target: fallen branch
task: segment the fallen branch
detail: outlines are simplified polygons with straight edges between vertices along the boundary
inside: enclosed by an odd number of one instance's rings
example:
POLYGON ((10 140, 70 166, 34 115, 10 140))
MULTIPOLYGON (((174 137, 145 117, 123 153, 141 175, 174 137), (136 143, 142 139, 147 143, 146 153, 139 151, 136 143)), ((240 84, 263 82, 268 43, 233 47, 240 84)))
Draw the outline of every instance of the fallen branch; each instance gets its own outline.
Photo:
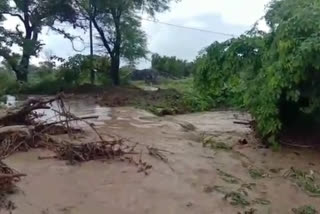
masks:
POLYGON ((168 158, 160 151, 164 151, 166 150, 161 150, 157 148, 148 146, 146 147, 149 152, 149 155, 153 157, 162 161, 167 164, 172 171, 175 171, 170 164, 168 158))
POLYGON ((18 125, 15 125, 11 126, 5 126, 0 128, 0 136, 3 135, 13 133, 21 133, 26 135, 27 136, 31 136, 31 134, 35 127, 34 126, 18 125))
POLYGON ((252 125, 253 121, 235 121, 232 123, 242 125, 250 125, 248 126, 252 125))
POLYGON ((50 126, 60 124, 62 124, 66 122, 79 121, 79 120, 83 121, 81 120, 97 119, 100 117, 98 116, 88 116, 86 117, 82 117, 76 118, 65 120, 61 120, 50 123, 44 124, 46 126, 50 126))

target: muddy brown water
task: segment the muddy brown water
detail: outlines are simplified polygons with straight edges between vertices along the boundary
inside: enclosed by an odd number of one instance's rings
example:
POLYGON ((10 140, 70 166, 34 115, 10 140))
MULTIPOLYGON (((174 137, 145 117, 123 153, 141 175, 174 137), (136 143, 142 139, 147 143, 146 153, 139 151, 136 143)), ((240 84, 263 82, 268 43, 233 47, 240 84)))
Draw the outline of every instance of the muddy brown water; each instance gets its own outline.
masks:
MULTIPOLYGON (((51 154, 44 150, 33 150, 26 153, 17 153, 4 161, 12 167, 28 175, 18 183, 19 192, 10 196, 10 200, 14 201, 17 207, 12 213, 17 214, 104 214, 109 213, 126 214, 130 213, 135 214, 178 214, 183 213, 198 214, 224 214, 243 213, 251 208, 257 209, 257 213, 293 213, 291 209, 305 205, 312 205, 320 212, 320 198, 310 197, 295 184, 282 176, 285 170, 293 166, 297 168, 307 170, 320 171, 319 162, 319 152, 314 150, 300 150, 285 148, 277 152, 262 148, 252 136, 251 130, 247 126, 233 124, 235 120, 250 118, 247 114, 230 111, 209 112, 159 118, 147 112, 130 107, 116 108, 102 108, 96 105, 94 101, 88 98, 78 101, 70 102, 71 110, 80 115, 99 114, 97 128, 102 135, 114 134, 129 139, 133 142, 139 142, 141 146, 150 145, 173 152, 167 155, 171 166, 144 153, 142 158, 154 166, 149 176, 137 172, 136 168, 126 163, 114 161, 101 162, 93 161, 79 165, 71 166, 62 161, 52 160, 38 160, 38 156, 51 154), (241 186, 253 184, 251 190, 247 190, 249 206, 232 205, 224 199, 225 193, 239 190, 241 186), (203 138, 210 135, 213 141, 222 142, 234 148, 227 150, 204 148, 201 143, 203 138), (259 179, 253 179, 249 174, 249 168, 261 168, 268 172, 269 176, 259 179), (217 169, 236 177, 237 183, 227 182, 217 169), (254 199, 263 199, 271 202, 264 205, 253 203, 254 199), (237 140, 247 138, 249 143, 245 145, 239 145, 237 140), (283 169, 277 174, 270 174, 269 169, 283 169), (217 191, 213 188, 218 186, 223 191, 217 191)), ((94 134, 88 128, 83 139, 95 138, 94 134)))

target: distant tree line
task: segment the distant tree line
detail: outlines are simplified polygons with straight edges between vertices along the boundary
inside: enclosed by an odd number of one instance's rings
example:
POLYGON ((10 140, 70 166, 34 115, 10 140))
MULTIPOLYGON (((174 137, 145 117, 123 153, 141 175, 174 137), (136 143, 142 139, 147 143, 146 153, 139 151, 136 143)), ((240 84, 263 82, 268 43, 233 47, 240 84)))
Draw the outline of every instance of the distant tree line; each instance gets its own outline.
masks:
POLYGON ((194 68, 194 64, 193 62, 189 62, 185 60, 178 59, 178 58, 174 56, 172 57, 165 56, 161 56, 158 54, 153 54, 152 57, 152 69, 157 70, 161 75, 173 78, 181 78, 190 76, 192 73, 194 68))
POLYGON ((30 70, 30 61, 32 57, 37 57, 43 46, 43 41, 39 41, 39 36, 45 27, 61 34, 70 41, 74 41, 77 37, 68 33, 64 30, 58 27, 57 23, 65 23, 75 28, 88 30, 90 20, 93 24, 93 26, 98 33, 98 46, 102 47, 105 53, 110 58, 110 75, 114 85, 120 84, 119 72, 120 66, 120 59, 124 59, 132 63, 138 59, 146 56, 147 52, 146 34, 141 30, 141 20, 139 16, 139 11, 147 12, 152 17, 158 12, 166 11, 171 0, 65 0, 0 0, 0 56, 5 60, 15 74, 17 80, 24 82, 28 82, 28 74, 30 70), (8 19, 8 17, 13 17, 20 21, 20 24, 13 30, 2 27, 1 23, 8 19), (13 46, 19 46, 22 51, 17 53, 11 50, 13 46))

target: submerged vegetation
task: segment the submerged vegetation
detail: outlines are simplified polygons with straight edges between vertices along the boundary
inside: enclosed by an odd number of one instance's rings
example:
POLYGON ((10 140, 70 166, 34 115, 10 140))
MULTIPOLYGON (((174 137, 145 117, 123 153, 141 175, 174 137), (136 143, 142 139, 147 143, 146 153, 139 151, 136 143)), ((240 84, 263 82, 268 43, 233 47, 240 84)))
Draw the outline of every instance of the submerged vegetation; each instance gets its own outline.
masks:
POLYGON ((320 197, 320 178, 319 174, 311 170, 310 172, 306 172, 292 167, 286 174, 286 176, 299 186, 302 189, 310 196, 315 197, 320 197))

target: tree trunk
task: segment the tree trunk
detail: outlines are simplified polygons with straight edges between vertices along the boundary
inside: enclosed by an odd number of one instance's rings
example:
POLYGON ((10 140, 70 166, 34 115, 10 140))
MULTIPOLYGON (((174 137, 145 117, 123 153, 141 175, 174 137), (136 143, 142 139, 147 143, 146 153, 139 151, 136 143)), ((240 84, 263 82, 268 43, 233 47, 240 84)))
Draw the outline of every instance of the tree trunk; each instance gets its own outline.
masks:
POLYGON ((21 59, 20 63, 18 67, 18 72, 16 73, 17 77, 18 82, 19 81, 26 82, 28 81, 28 72, 30 60, 30 55, 24 53, 21 59))
POLYGON ((90 76, 90 81, 93 86, 95 83, 95 71, 93 67, 93 39, 92 24, 92 19, 90 19, 90 25, 89 23, 90 31, 89 29, 90 33, 90 71, 91 69, 90 76))
POLYGON ((120 76, 119 72, 120 68, 120 56, 118 55, 111 57, 111 69, 110 71, 111 77, 113 84, 117 86, 120 85, 120 76))

